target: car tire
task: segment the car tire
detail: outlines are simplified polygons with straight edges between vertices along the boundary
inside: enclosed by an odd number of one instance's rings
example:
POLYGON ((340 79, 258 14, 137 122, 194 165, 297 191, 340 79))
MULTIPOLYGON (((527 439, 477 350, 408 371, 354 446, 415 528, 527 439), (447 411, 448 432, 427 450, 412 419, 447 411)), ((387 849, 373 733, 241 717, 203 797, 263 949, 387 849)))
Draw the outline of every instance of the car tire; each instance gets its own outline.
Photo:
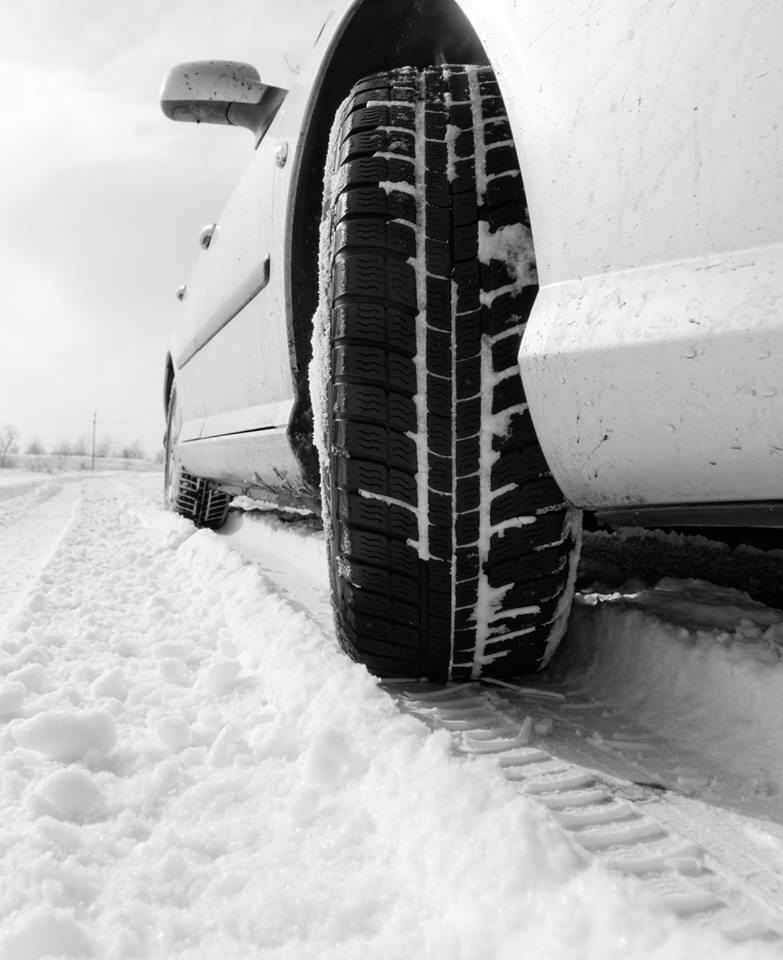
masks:
POLYGON ((216 530, 223 526, 227 519, 231 497, 217 490, 209 481, 196 477, 183 469, 178 457, 178 441, 182 423, 181 413, 177 400, 176 384, 172 384, 169 398, 165 442, 164 479, 164 505, 169 509, 192 521, 196 527, 216 530))
POLYGON ((321 236, 319 308, 315 318, 311 386, 322 475, 322 500, 337 636, 349 654, 380 676, 426 677, 436 681, 518 676, 545 664, 564 633, 573 589, 581 531, 581 515, 567 504, 546 464, 525 401, 517 361, 519 342, 537 290, 533 247, 519 167, 509 125, 494 74, 488 67, 447 66, 422 69, 404 68, 373 75, 356 84, 336 116, 327 159, 321 236))

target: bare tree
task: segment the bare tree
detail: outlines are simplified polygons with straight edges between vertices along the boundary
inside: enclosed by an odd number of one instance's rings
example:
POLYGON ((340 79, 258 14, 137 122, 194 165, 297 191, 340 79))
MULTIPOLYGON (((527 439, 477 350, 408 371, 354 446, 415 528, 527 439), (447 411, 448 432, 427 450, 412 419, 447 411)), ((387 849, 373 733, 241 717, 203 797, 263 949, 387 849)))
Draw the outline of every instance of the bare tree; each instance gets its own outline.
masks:
POLYGON ((17 441, 19 437, 19 432, 17 428, 10 424, 5 424, 0 430, 0 467, 10 466, 10 455, 17 452, 17 441))
POLYGON ((73 453, 72 447, 69 441, 62 439, 52 446, 51 453, 61 457, 69 456, 73 453))
POLYGON ((144 453, 138 440, 136 440, 131 443, 124 445, 119 452, 119 456, 125 459, 144 459, 144 453))
POLYGON ((72 445, 71 449, 71 453, 75 455, 86 456, 89 452, 89 446, 88 441, 85 435, 80 435, 72 445))
POLYGON ((105 434, 96 444, 95 451, 96 457, 104 458, 112 456, 113 446, 111 439, 105 434))
POLYGON ((26 448, 25 453, 29 455, 41 455, 45 453, 44 447, 39 438, 35 435, 26 448))

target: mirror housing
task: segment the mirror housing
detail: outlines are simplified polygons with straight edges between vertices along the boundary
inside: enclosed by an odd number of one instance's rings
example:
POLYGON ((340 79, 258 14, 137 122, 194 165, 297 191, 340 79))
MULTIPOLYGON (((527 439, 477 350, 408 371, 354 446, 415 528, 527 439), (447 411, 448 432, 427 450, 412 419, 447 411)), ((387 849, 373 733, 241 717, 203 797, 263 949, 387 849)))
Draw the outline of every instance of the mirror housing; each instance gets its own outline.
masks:
POLYGON ((160 98, 161 109, 168 118, 176 121, 225 124, 244 127, 251 130, 259 142, 271 123, 287 93, 284 89, 262 83, 257 70, 249 64, 229 61, 200 61, 180 64, 171 69, 163 85, 160 98))

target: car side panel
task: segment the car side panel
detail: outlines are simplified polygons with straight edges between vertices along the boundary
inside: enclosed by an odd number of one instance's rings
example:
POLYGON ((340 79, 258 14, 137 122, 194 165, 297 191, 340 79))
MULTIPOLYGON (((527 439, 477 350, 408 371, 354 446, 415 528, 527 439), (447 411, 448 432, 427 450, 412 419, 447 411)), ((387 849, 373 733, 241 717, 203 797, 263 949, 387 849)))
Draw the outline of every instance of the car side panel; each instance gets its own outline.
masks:
POLYGON ((637 504, 728 502, 783 499, 783 319, 780 306, 783 271, 783 246, 779 245, 591 278, 582 284, 553 284, 540 291, 534 324, 528 330, 520 359, 528 396, 549 465, 573 503, 592 508, 637 504))
POLYGON ((231 413, 291 398, 292 391, 279 260, 273 262, 272 190, 275 165, 273 137, 262 141, 215 227, 209 247, 201 252, 187 293, 194 319, 195 341, 173 357, 180 371, 192 365, 201 379, 201 412, 206 419, 201 437, 212 435, 216 415, 229 425, 231 413))

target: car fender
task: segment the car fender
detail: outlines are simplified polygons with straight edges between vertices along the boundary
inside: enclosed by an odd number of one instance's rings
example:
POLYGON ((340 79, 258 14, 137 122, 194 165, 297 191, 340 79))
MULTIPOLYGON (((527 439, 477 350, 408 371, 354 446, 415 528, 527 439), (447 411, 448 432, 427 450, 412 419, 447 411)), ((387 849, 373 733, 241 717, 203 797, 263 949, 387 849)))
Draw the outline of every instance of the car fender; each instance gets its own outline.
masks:
POLYGON ((687 3, 657 4, 611 0, 588 4, 573 0, 500 0, 492 4, 461 0, 495 68, 512 125, 524 181, 541 285, 520 352, 520 368, 534 422, 552 472, 569 499, 581 506, 779 499, 783 395, 775 374, 783 361, 783 141, 779 127, 779 105, 783 100, 783 63, 779 55, 783 8, 774 0, 756 0, 740 6, 730 0, 691 0, 687 3))

